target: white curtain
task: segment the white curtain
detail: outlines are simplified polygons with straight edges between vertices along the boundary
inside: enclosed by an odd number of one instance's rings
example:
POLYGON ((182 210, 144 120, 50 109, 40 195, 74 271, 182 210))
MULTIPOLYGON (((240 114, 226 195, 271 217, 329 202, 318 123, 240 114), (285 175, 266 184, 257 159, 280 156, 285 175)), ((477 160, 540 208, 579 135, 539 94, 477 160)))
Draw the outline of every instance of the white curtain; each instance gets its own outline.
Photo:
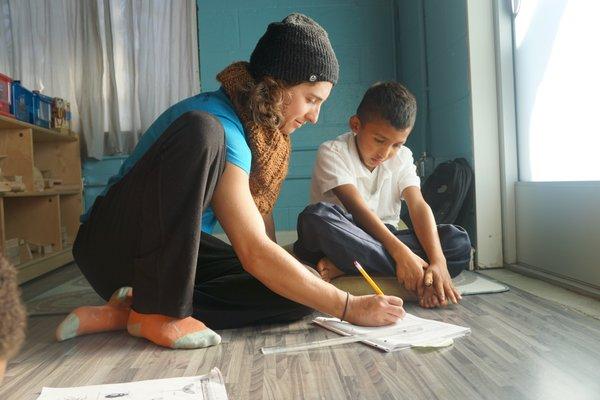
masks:
POLYGON ((71 102, 73 129, 83 135, 88 156, 100 158, 105 154, 125 153, 130 151, 141 135, 161 112, 176 102, 200 92, 195 0, 0 0, 0 72, 22 81, 25 86, 51 96, 64 98, 71 102))

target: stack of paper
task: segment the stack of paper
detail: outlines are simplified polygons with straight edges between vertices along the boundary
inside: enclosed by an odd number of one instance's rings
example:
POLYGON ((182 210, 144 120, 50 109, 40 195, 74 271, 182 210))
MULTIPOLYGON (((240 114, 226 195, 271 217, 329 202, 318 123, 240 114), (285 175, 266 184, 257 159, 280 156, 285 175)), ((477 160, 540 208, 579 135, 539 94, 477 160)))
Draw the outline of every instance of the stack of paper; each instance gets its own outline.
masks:
POLYGON ((403 319, 390 326, 376 327, 365 327, 353 325, 335 318, 328 318, 320 317, 313 320, 314 323, 345 336, 364 337, 360 341, 364 343, 389 352, 411 347, 437 347, 451 342, 452 339, 470 334, 470 328, 432 320, 420 318, 408 313, 403 319))

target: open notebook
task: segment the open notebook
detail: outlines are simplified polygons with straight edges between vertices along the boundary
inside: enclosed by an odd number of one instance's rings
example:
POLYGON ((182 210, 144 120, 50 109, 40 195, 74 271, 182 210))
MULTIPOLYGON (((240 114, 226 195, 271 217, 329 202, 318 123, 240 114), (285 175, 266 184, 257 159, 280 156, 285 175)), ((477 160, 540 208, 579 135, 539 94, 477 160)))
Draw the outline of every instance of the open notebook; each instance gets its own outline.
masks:
POLYGON ((470 328, 432 320, 420 318, 408 313, 403 319, 398 321, 393 325, 381 327, 366 327, 353 325, 347 322, 334 318, 319 317, 313 320, 314 323, 339 334, 346 336, 351 336, 355 335, 365 338, 359 341, 388 352, 395 351, 415 346, 436 346, 445 341, 467 335, 471 332, 470 328))

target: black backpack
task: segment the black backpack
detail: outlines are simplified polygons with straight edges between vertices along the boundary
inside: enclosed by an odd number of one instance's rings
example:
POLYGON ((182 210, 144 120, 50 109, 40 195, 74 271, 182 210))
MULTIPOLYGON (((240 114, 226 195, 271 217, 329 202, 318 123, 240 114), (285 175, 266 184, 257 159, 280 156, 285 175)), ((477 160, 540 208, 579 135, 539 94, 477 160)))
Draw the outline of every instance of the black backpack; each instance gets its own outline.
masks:
MULTIPOLYGON (((473 190, 474 186, 473 171, 465 158, 458 158, 456 159, 439 164, 425 181, 421 189, 424 198, 431 208, 434 214, 435 218, 437 224, 454 224, 465 226, 468 211, 472 206, 473 190)), ((411 229, 412 226, 407 209, 403 208, 402 219, 411 229)))

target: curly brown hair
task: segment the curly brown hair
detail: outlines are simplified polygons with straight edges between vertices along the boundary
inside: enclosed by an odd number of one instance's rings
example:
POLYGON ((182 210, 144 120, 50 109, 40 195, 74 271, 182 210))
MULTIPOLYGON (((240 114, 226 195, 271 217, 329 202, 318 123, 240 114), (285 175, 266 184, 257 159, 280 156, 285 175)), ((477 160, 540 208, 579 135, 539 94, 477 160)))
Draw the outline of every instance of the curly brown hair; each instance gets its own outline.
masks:
POLYGON ((244 108, 250 110, 250 116, 255 123, 270 130, 275 130, 281 128, 285 121, 283 114, 285 107, 290 100, 287 89, 293 86, 281 80, 275 79, 269 76, 265 76, 257 82, 247 82, 236 94, 238 98, 235 100, 244 108))
POLYGON ((26 313, 20 297, 20 290, 17 284, 17 273, 15 268, 0 254, 0 359, 8 359, 15 355, 19 350, 25 337, 26 319, 26 313))

